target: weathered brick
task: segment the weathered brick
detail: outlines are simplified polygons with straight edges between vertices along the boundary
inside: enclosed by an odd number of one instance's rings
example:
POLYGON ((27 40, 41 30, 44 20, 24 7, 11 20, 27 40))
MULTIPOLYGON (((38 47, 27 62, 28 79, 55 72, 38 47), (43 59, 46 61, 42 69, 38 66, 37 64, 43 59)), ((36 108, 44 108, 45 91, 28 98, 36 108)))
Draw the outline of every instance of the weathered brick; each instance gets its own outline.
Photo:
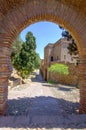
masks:
MULTIPOLYGON (((1 64, 0 73, 0 82, 5 81, 7 82, 8 79, 12 70, 11 68, 10 59, 10 50, 11 44, 19 33, 26 27, 29 25, 38 21, 45 21, 43 20, 54 22, 57 24, 59 24, 63 27, 69 31, 75 40, 76 41, 81 59, 85 56, 84 60, 86 60, 86 1, 84 0, 51 0, 53 1, 47 0, 11 0, 3 1, 4 0, 0 1, 0 66, 1 64), (3 64, 3 68, 2 66, 3 64)), ((84 82, 83 89, 82 86, 82 82, 80 88, 82 88, 80 92, 84 92, 86 85, 85 86, 86 81, 82 81, 86 79, 86 66, 85 62, 83 62, 79 69, 80 81, 83 82, 84 82)), ((82 93, 81 93, 80 97, 83 102, 80 102, 81 106, 80 111, 86 113, 86 106, 85 101, 86 97, 86 93, 84 93, 84 97, 82 99, 82 93)), ((0 114, 3 114, 5 110, 6 107, 7 109, 7 105, 3 105, 1 108, 0 106, 0 114)), ((4 85, 3 83, 2 88, 4 85)))

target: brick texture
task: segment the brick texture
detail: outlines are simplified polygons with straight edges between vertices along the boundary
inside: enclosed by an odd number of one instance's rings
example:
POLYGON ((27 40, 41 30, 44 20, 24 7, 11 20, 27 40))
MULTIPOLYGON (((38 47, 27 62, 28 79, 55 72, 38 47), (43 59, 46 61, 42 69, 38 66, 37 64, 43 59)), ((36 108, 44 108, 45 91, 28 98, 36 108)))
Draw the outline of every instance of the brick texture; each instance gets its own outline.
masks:
MULTIPOLYGON (((40 21, 50 21, 60 25, 67 29, 72 35, 74 38, 77 44, 79 52, 79 54, 81 58, 81 61, 85 56, 84 60, 86 60, 86 15, 86 1, 84 0, 64 0, 51 0, 53 1, 47 0, 8 0, 6 1, 0 0, 0 103, 0 114, 6 113, 7 106, 7 89, 5 90, 4 88, 2 91, 2 88, 7 87, 7 82, 11 73, 10 53, 10 50, 11 44, 19 33, 26 27, 31 24, 40 21)), ((86 71, 84 62, 82 62, 80 69, 80 79, 81 85, 80 94, 80 103, 81 105, 80 112, 82 112, 86 113, 86 95, 85 91, 86 85, 85 86, 86 80, 86 71), (85 84, 83 85, 82 86, 82 81, 85 84), (83 70, 84 68, 84 72, 83 70)))

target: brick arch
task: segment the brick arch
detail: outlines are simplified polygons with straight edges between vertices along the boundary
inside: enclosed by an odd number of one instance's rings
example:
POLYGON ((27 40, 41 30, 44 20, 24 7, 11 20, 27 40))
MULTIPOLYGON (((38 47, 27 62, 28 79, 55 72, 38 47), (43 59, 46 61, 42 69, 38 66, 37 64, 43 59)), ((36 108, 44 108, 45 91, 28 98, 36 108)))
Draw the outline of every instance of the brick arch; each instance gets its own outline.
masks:
POLYGON ((0 114, 2 114, 6 113, 7 107, 7 93, 8 95, 7 86, 8 78, 9 78, 11 71, 10 54, 10 50, 11 44, 12 42, 15 38, 24 28, 33 23, 40 21, 49 21, 54 22, 62 26, 68 30, 72 35, 76 41, 79 50, 80 60, 80 66, 79 64, 80 72, 79 76, 80 78, 80 86, 81 84, 80 93, 80 110, 82 113, 86 113, 86 93, 85 95, 86 89, 86 84, 85 86, 86 80, 85 76, 86 70, 85 66, 86 64, 86 40, 86 21, 85 23, 86 19, 83 14, 78 8, 76 11, 75 7, 67 5, 58 1, 54 0, 52 0, 50 3, 50 0, 40 0, 36 1, 34 0, 32 1, 26 1, 22 4, 15 7, 11 9, 3 16, 2 17, 0 21, 0 26, 1 30, 0 35, 0 66, 1 64, 0 73, 0 81, 1 79, 0 86, 0 95, 2 95, 0 99, 0 114))

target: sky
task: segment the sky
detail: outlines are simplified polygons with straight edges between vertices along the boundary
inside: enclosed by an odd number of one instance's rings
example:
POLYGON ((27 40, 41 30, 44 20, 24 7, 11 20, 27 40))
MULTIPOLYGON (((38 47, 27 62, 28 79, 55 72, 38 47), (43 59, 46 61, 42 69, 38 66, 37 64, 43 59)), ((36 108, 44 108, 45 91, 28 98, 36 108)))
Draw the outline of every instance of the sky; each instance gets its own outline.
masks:
POLYGON ((62 36, 61 35, 62 31, 57 24, 50 22, 38 22, 34 24, 32 24, 23 30, 20 34, 22 40, 25 41, 25 37, 27 33, 27 32, 31 31, 35 37, 36 39, 36 46, 37 44, 36 52, 39 53, 41 59, 45 58, 44 57, 44 47, 49 43, 54 43, 59 40, 62 36))

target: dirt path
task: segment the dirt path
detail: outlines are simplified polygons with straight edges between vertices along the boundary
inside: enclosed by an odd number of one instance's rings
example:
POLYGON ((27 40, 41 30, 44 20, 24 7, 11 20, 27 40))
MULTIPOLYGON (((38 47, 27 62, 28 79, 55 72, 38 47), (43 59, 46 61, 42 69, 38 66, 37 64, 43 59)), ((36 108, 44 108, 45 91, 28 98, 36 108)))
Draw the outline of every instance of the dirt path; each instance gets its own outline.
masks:
MULTIPOLYGON (((36 76, 37 77, 32 76, 31 81, 28 77, 27 83, 20 86, 17 86, 9 91, 8 98, 9 96, 9 105, 8 116, 4 117, 0 117, 0 130, 48 130, 82 130, 86 130, 86 115, 81 115, 77 114, 77 113, 79 106, 79 90, 74 88, 75 87, 70 87, 58 84, 59 85, 51 85, 44 82, 41 76, 36 73, 36 76)), ((34 76, 35 74, 35 73, 33 74, 34 76)))

